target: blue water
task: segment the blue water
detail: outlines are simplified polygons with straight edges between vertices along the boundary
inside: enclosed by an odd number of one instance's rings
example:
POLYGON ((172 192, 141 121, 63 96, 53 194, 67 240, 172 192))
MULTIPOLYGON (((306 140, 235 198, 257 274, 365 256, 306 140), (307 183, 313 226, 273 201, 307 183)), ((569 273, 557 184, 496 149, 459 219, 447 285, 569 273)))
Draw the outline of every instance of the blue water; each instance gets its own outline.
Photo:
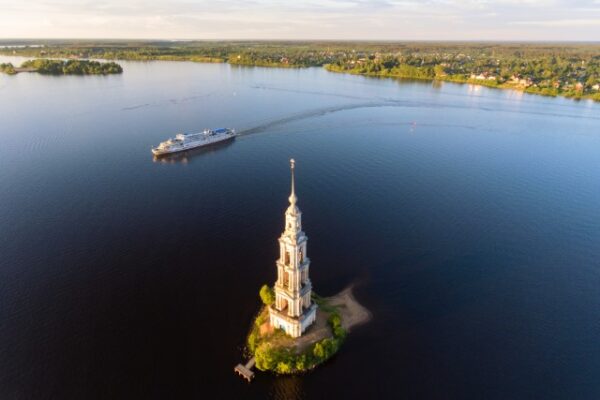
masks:
POLYGON ((273 69, 179 62, 121 62, 125 73, 117 76, 45 76, 33 74, 0 77, 0 399, 210 398, 303 399, 323 398, 596 399, 600 396, 600 105, 463 85, 387 80, 329 73, 321 69, 273 69), (273 280, 289 187, 288 159, 297 160, 297 189, 311 260, 311 278, 316 292, 328 296, 354 283, 356 297, 374 313, 372 322, 352 332, 339 355, 315 371, 299 377, 277 377, 261 372, 250 386, 233 374, 233 366, 241 361, 245 335, 259 306, 258 289, 273 280), (154 161, 149 148, 175 133, 228 126, 244 133, 233 143, 154 161))

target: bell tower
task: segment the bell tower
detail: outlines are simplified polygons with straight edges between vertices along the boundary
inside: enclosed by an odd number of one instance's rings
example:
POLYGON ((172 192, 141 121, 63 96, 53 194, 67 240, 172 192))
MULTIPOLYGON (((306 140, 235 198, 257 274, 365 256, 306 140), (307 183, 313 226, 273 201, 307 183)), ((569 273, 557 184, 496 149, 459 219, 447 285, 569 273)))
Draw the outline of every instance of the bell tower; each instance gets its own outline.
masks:
POLYGON ((296 204, 297 200, 295 189, 295 162, 292 158, 290 162, 291 174, 291 193, 288 199, 290 204, 285 213, 285 226, 284 231, 279 239, 280 255, 276 262, 277 270, 277 280, 274 287, 276 302, 269 308, 270 322, 275 328, 280 328, 293 337, 298 337, 315 321, 317 306, 311 300, 312 286, 309 276, 310 260, 307 256, 307 237, 302 230, 301 219, 302 214, 296 204))

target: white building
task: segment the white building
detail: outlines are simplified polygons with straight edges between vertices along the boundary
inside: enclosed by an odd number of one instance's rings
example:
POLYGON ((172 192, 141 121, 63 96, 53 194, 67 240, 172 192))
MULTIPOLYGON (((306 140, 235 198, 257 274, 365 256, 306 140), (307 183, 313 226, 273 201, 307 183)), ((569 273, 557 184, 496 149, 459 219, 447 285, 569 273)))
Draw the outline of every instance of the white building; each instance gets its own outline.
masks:
POLYGON ((301 228, 301 213, 296 203, 294 175, 295 163, 292 158, 291 163, 291 193, 289 197, 290 204, 285 213, 285 230, 279 239, 280 249, 280 256, 276 262, 277 270, 277 280, 274 287, 275 295, 275 302, 269 309, 270 324, 274 327, 283 329, 287 334, 293 337, 299 337, 315 321, 317 305, 313 303, 311 298, 312 286, 309 277, 309 269, 310 261, 307 255, 307 237, 301 228))

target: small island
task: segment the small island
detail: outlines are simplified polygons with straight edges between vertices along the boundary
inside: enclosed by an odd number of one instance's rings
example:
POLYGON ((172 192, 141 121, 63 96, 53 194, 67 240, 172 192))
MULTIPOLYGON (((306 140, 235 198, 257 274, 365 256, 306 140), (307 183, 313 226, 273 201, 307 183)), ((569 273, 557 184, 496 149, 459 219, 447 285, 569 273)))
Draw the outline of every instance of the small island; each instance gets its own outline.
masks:
POLYGON ((13 64, 9 63, 0 63, 0 72, 5 73, 9 75, 13 75, 17 73, 13 64))
POLYGON ((245 365, 238 364, 234 370, 250 381, 255 374, 250 370, 253 366, 262 371, 270 371, 280 374, 289 374, 300 373, 310 370, 327 360, 339 350, 348 332, 352 327, 367 322, 371 316, 369 312, 357 302, 353 296, 351 286, 335 296, 327 298, 320 297, 313 292, 309 274, 310 260, 307 256, 307 237, 302 229, 301 220, 301 213, 297 205, 294 178, 295 161, 291 159, 291 193, 289 199, 290 204, 285 213, 285 230, 279 239, 280 257, 276 262, 277 270, 277 279, 274 286, 263 285, 259 292, 263 306, 254 321, 247 339, 247 349, 251 360, 245 365))
POLYGON ((84 60, 63 60, 41 59, 36 59, 23 62, 20 67, 14 67, 12 63, 6 63, 0 64, 0 71, 12 75, 21 72, 37 72, 41 74, 54 75, 97 75, 118 74, 123 72, 122 68, 119 64, 112 62, 103 62, 84 60))
POLYGON ((346 337, 347 333, 354 327, 368 322, 371 318, 370 312, 356 301, 353 295, 352 286, 333 296, 325 298, 319 296, 313 292, 312 297, 317 306, 315 323, 301 336, 296 338, 287 335, 283 329, 275 329, 269 320, 269 309, 274 303, 274 290, 265 284, 260 291, 263 306, 255 319, 247 339, 247 350, 254 358, 257 369, 264 371, 270 371, 280 374, 294 374, 309 371, 330 358, 339 350, 346 337))

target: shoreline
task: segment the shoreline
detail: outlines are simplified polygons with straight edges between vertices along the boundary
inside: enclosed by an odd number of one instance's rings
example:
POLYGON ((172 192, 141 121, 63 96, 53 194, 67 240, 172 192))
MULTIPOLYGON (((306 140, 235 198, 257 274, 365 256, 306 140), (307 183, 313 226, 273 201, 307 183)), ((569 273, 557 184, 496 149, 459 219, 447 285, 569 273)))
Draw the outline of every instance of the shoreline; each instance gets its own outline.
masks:
POLYGON ((298 351, 302 351, 319 341, 334 336, 330 326, 329 327, 328 319, 332 313, 336 313, 340 315, 342 328, 348 333, 354 328, 368 323, 372 318, 372 313, 365 307, 358 302, 354 296, 353 291, 354 285, 352 284, 333 296, 322 298, 323 305, 317 309, 317 317, 314 325, 308 329, 306 333, 295 340, 295 346, 298 351))
MULTIPOLYGON (((312 66, 308 65, 270 64, 236 62, 232 62, 226 59, 205 59, 190 57, 173 58, 161 57, 144 59, 128 58, 94 58, 95 60, 112 61, 138 61, 142 62, 153 61, 164 61, 187 62, 206 64, 227 64, 231 66, 244 67, 252 67, 294 69, 319 68, 328 72, 376 78, 401 79, 429 82, 445 82, 459 84, 466 84, 495 89, 510 90, 517 92, 534 95, 553 98, 562 98, 576 101, 585 100, 589 100, 595 103, 600 103, 599 93, 591 94, 586 94, 579 96, 571 96, 561 93, 545 93, 527 90, 529 88, 522 88, 505 84, 488 84, 480 81, 451 79, 422 77, 414 77, 399 75, 388 75, 373 73, 363 73, 346 70, 341 70, 329 69, 328 64, 312 66)), ((13 57, 20 57, 34 59, 53 59, 53 57, 26 56, 15 54, 8 54, 0 49, 0 56, 13 57)), ((79 60, 89 60, 84 57, 79 60)), ((32 72, 30 71, 17 71, 20 72, 32 72)))
POLYGON ((562 98, 575 101, 588 100, 596 103, 600 103, 600 98, 596 98, 594 94, 587 94, 579 97, 569 96, 561 93, 555 94, 547 94, 534 91, 528 91, 527 88, 522 88, 511 86, 505 86, 505 84, 494 85, 492 84, 485 84, 484 82, 468 80, 463 81, 461 80, 437 78, 428 78, 410 77, 399 75, 388 75, 368 73, 363 73, 348 71, 339 71, 330 69, 326 66, 322 66, 326 71, 334 73, 368 77, 372 78, 389 79, 402 79, 429 82, 445 82, 457 84, 461 84, 476 85, 476 86, 502 90, 510 90, 526 94, 534 95, 552 98, 562 98))
POLYGON ((329 297, 321 297, 313 293, 314 302, 318 305, 316 319, 301 337, 292 338, 280 330, 273 328, 268 319, 268 305, 263 305, 254 320, 246 339, 247 345, 245 353, 250 359, 250 369, 239 363, 234 370, 249 380, 254 376, 251 369, 255 361, 257 369, 285 375, 303 373, 312 370, 336 354, 340 349, 348 333, 353 329, 369 322, 372 318, 372 313, 357 301, 353 293, 353 284, 334 295, 329 297))
POLYGON ((329 305, 336 307, 341 316, 341 326, 349 332, 354 328, 366 324, 372 320, 373 316, 370 311, 356 300, 353 293, 354 285, 352 284, 333 296, 325 298, 329 305))

